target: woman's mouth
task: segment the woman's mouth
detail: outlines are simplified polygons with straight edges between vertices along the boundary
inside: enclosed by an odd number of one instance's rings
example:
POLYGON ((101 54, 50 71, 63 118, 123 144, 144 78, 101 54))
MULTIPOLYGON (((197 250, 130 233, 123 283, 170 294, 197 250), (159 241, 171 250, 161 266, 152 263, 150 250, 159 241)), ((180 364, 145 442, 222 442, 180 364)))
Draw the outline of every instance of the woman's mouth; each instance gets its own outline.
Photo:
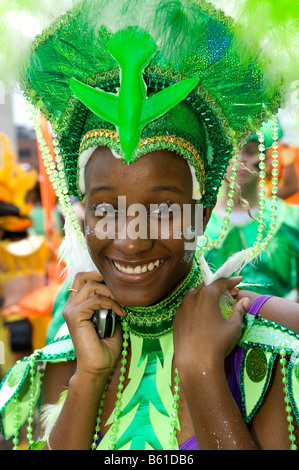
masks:
POLYGON ((117 262, 112 260, 113 265, 114 265, 119 272, 127 274, 134 275, 144 274, 148 272, 150 272, 159 267, 159 265, 165 260, 163 259, 158 259, 145 264, 140 264, 133 267, 134 266, 130 266, 123 264, 121 264, 117 262))

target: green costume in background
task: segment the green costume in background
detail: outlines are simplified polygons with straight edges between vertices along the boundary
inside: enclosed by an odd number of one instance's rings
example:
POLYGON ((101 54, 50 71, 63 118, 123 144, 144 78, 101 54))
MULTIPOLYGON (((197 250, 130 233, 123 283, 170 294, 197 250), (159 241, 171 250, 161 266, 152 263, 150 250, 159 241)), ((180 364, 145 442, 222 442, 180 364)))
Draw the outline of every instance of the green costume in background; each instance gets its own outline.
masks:
POLYGON ((67 279, 62 286, 57 295, 53 307, 52 318, 47 331, 47 335, 46 339, 47 345, 53 340, 61 327, 64 323, 63 315, 62 315, 64 307, 67 301, 69 296, 69 292, 68 290, 71 285, 70 279, 67 279))
MULTIPOLYGON (((268 246, 267 251, 262 252, 260 256, 251 263, 246 265, 242 271, 243 281, 254 284, 254 287, 248 287, 248 290, 253 290, 261 294, 268 294, 282 297, 286 297, 292 290, 296 289, 299 283, 299 210, 297 206, 288 205, 282 200, 278 200, 277 219, 275 234, 268 246)), ((259 222, 250 218, 247 221, 239 225, 235 225, 231 220, 227 226, 227 230, 225 236, 213 250, 206 252, 205 257, 210 266, 213 271, 221 267, 228 258, 234 253, 252 246, 256 239, 257 229, 259 222)), ((215 207, 205 233, 212 240, 216 239, 220 231, 223 224, 223 217, 215 207)), ((265 223, 268 231, 271 222, 270 215, 270 211, 271 201, 266 199, 265 206, 265 223)))

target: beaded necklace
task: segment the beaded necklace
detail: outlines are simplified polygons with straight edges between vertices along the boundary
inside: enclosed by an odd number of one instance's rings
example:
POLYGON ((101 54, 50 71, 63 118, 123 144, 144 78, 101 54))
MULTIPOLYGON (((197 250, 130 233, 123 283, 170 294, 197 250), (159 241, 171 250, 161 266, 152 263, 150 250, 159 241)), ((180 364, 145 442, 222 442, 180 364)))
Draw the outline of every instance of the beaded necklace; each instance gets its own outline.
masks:
POLYGON ((148 338, 155 338, 165 334, 172 330, 172 326, 176 311, 178 307, 181 303, 188 289, 195 287, 202 282, 201 271, 195 256, 189 275, 185 279, 169 297, 158 303, 158 304, 146 307, 125 307, 126 314, 127 329, 136 335, 148 338))
MULTIPOLYGON (((112 423, 105 445, 109 450, 118 449, 117 442, 127 441, 125 436, 122 440, 119 436, 121 431, 120 424, 121 417, 127 414, 126 409, 139 404, 134 398, 141 390, 152 366, 156 368, 159 357, 160 362, 167 361, 163 354, 165 352, 161 346, 160 340, 165 340, 168 345, 167 351, 169 355, 168 366, 172 364, 173 353, 172 324, 176 311, 188 289, 196 286, 202 281, 201 272, 196 260, 194 260, 192 268, 189 274, 171 296, 156 305, 148 307, 126 308, 127 316, 122 319, 123 341, 122 345, 120 375, 114 410, 108 422, 112 423), (129 339, 134 342, 135 355, 139 361, 137 368, 145 361, 144 373, 139 374, 139 383, 131 398, 125 397, 127 403, 123 404, 128 358, 129 339)), ((168 423, 169 435, 167 442, 169 450, 174 450, 178 448, 176 434, 179 427, 179 418, 178 418, 180 382, 177 368, 175 368, 174 387, 173 385, 174 394, 170 393, 168 397, 172 402, 168 413, 160 404, 160 411, 166 423, 165 415, 168 414, 168 423)), ((102 418, 102 411, 107 390, 107 386, 100 402, 91 450, 97 449, 102 418)), ((149 435, 139 438, 144 442, 131 443, 131 449, 136 445, 144 445, 149 442, 155 442, 160 446, 160 441, 150 429, 149 435)), ((132 429, 132 422, 138 421, 138 409, 130 425, 132 429)), ((150 385, 146 390, 146 395, 150 395, 150 385)), ((156 390, 153 386, 153 396, 156 390)), ((166 385, 170 391, 169 384, 166 385)), ((132 373, 130 377, 132 383, 132 373)), ((149 420, 147 426, 150 427, 149 420)))

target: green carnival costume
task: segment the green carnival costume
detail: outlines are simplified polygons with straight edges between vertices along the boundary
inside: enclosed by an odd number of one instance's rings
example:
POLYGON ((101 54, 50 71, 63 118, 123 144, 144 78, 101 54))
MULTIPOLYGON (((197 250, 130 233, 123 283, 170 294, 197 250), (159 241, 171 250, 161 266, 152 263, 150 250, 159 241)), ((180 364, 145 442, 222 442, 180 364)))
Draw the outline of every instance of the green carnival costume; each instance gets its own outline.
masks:
MULTIPOLYGON (((284 92, 295 78, 289 42, 284 49, 279 41, 279 58, 275 59, 277 41, 284 34, 294 32, 293 18, 297 14, 291 2, 245 2, 239 10, 244 12, 244 19, 237 22, 203 0, 79 0, 41 1, 27 6, 20 0, 4 0, 1 7, 0 44, 4 57, 1 80, 9 85, 17 80, 34 109, 42 111, 52 125, 56 160, 52 159, 43 139, 36 114, 33 118, 44 161, 66 218, 64 251, 71 277, 77 272, 95 270, 69 200, 69 194, 84 198, 84 168, 97 146, 108 146, 115 157, 130 164, 143 155, 159 149, 167 149, 183 156, 189 164, 193 180, 193 199, 205 206, 213 206, 231 156, 234 161, 227 212, 228 221, 235 190, 235 175, 239 145, 267 119, 271 118, 274 145, 278 139, 276 120, 271 117, 285 97, 284 92), (258 16, 260 3, 266 8, 268 20, 248 42, 247 32, 253 28, 248 16, 253 3, 258 16), (16 23, 16 14, 20 21, 35 20, 41 33, 36 37, 26 38, 18 29, 12 34, 10 27, 16 23), (273 4, 284 13, 278 16, 273 4)), ((267 237, 258 239, 252 248, 240 253, 219 272, 212 275, 201 256, 199 264, 195 258, 190 274, 171 297, 152 307, 129 309, 123 325, 124 336, 121 373, 115 409, 108 421, 114 424, 100 442, 101 401, 92 449, 178 449, 176 431, 179 427, 178 412, 180 387, 178 372, 171 392, 171 370, 173 354, 172 323, 177 308, 188 289, 203 280, 208 283, 221 275, 229 276, 249 261, 268 245, 275 228, 275 209, 277 186, 274 167, 271 222, 267 237), (124 389, 123 384, 130 338, 132 357, 129 370, 130 384, 124 389)), ((244 418, 247 423, 265 395, 273 362, 277 354, 290 355, 289 368, 284 377, 286 398, 290 403, 297 419, 299 336, 278 325, 248 317, 239 345, 246 351, 246 363, 255 355, 252 365, 242 367, 242 381, 244 418), (256 370, 262 371, 256 379, 256 370)), ((21 361, 8 374, 1 386, 0 403, 3 431, 6 437, 14 436, 14 446, 18 445, 18 428, 28 420, 28 440, 33 449, 44 444, 33 444, 32 427, 34 408, 40 394, 43 371, 47 362, 75 360, 75 352, 67 332, 60 331, 55 340, 32 356, 21 361)), ((46 430, 48 435, 65 398, 65 393, 59 404, 48 412, 46 430)), ((263 157, 263 138, 260 134, 261 161, 263 157)), ((222 230, 213 244, 218 244, 223 237, 222 230)), ((289 409, 286 416, 291 423, 292 415, 289 409)), ((289 427, 292 448, 294 435, 289 427)), ((274 164, 278 153, 274 150, 273 159, 274 164)), ((260 226, 264 222, 261 211, 260 226)))
MULTIPOLYGON (((257 284, 247 289, 263 294, 270 294, 285 298, 292 291, 298 287, 299 281, 299 251, 298 247, 299 229, 299 212, 298 207, 286 204, 283 200, 278 200, 278 204, 276 224, 273 237, 266 251, 261 253, 260 257, 244 267, 242 271, 242 276, 248 283, 257 284)), ((236 252, 249 248, 255 241, 259 222, 248 217, 240 223, 230 220, 224 237, 217 246, 205 253, 206 260, 212 268, 216 270, 222 266, 228 258, 236 252)), ((223 223, 223 216, 215 207, 208 224, 205 233, 211 240, 217 237, 223 223)), ((267 229, 271 222, 270 216, 271 212, 271 201, 266 199, 264 207, 265 211, 264 219, 267 229)))

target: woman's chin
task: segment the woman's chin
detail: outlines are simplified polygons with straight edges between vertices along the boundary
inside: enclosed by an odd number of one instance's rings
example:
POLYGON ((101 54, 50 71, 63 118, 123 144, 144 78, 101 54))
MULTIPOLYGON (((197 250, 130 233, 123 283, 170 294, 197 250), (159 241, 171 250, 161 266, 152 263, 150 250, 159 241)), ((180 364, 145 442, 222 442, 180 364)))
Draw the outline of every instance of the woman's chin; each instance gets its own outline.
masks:
POLYGON ((113 294, 118 303, 124 307, 147 307, 156 303, 160 301, 160 297, 156 295, 141 295, 141 293, 136 293, 136 295, 133 295, 131 291, 130 293, 125 295, 121 295, 121 293, 117 293, 113 294))
POLYGON ((116 300, 121 306, 126 307, 147 307, 152 306, 159 303, 164 300, 168 297, 173 293, 177 286, 175 285, 165 289, 166 290, 158 289, 158 285, 156 289, 153 289, 149 292, 146 290, 139 289, 141 290, 126 289, 126 292, 121 292, 121 289, 116 290, 112 288, 111 289, 112 294, 116 300))

